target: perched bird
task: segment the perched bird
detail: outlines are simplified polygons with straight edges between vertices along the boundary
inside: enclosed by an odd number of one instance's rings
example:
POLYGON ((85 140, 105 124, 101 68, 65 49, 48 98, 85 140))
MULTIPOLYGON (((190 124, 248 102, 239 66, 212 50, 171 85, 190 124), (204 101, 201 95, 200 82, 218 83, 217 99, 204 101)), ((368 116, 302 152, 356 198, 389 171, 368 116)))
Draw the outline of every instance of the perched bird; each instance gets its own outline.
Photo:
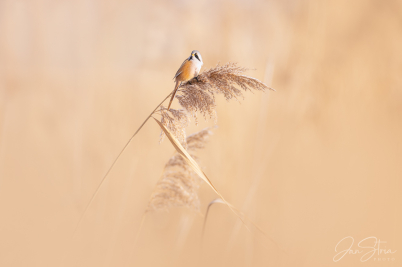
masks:
POLYGON ((196 50, 193 50, 190 55, 182 64, 174 77, 176 83, 175 86, 173 93, 168 106, 168 110, 169 110, 172 102, 176 94, 178 89, 182 82, 188 81, 194 78, 195 77, 197 77, 203 64, 202 58, 200 52, 196 50))

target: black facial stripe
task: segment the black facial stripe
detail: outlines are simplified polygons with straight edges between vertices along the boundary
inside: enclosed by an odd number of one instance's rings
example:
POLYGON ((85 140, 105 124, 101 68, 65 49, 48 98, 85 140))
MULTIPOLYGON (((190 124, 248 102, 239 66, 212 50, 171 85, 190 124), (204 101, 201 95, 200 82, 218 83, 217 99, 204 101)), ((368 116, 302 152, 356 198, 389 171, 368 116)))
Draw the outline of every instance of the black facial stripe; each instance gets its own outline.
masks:
POLYGON ((198 56, 198 54, 195 54, 195 57, 200 61, 201 61, 198 56))

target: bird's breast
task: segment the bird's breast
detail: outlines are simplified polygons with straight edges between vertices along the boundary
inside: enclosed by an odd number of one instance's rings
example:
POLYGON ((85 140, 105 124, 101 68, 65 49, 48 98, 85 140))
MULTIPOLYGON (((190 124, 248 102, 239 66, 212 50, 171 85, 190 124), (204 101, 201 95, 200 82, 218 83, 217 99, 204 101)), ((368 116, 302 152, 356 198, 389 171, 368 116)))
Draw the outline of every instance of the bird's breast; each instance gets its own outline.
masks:
POLYGON ((201 66, 197 66, 200 64, 197 64, 193 61, 190 60, 190 61, 185 62, 182 66, 180 70, 181 73, 176 78, 177 81, 187 81, 193 78, 197 75, 200 70, 201 66))

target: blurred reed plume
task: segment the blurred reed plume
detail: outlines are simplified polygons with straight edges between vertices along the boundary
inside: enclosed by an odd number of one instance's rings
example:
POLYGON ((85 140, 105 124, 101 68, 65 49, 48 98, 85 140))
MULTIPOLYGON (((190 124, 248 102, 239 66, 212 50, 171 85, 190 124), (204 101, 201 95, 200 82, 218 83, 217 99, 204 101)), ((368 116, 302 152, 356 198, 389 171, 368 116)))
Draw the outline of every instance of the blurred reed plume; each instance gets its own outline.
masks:
MULTIPOLYGON (((165 166, 162 176, 152 194, 146 211, 151 211, 165 209, 165 210, 171 207, 177 207, 184 206, 199 211, 200 203, 197 191, 202 180, 187 163, 180 154, 176 152, 174 156, 171 157, 165 166)), ((186 138, 187 150, 191 156, 196 159, 197 158, 195 154, 196 150, 204 148, 209 137, 212 133, 211 128, 206 128, 191 135, 186 138)))

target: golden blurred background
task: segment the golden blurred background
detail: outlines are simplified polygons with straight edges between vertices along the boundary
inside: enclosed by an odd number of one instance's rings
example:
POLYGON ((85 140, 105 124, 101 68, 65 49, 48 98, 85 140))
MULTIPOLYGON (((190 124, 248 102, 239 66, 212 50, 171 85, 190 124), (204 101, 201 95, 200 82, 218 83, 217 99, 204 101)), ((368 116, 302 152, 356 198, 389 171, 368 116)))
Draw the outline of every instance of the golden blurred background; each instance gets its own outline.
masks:
MULTIPOLYGON (((153 1, 35 0, 0 0, 0 266, 321 266, 402 266, 402 115, 402 1, 348 0, 293 0, 281 1, 243 0, 235 1, 153 1), (73 232, 87 204, 106 171, 129 138, 153 109, 174 88, 172 78, 180 65, 194 48, 202 53, 205 69, 231 61, 252 69, 247 74, 263 81, 277 92, 246 94, 241 104, 218 99, 218 126, 205 149, 198 153, 205 171, 222 194, 268 234, 269 239, 251 227, 249 232, 230 210, 221 204, 212 206, 206 225, 205 236, 201 237, 203 217, 193 211, 181 208, 147 214, 136 242, 136 236, 151 193, 174 149, 167 140, 159 145, 159 129, 155 122, 149 121, 119 160, 84 217, 74 237, 73 232), (349 254, 335 263, 335 246, 348 235, 354 239, 353 250, 358 249, 358 241, 375 236, 383 247, 396 253, 375 255, 361 263, 363 253, 349 254)), ((204 183, 199 190, 202 212, 216 196, 204 183)), ((200 125, 188 128, 189 134, 215 122, 200 120, 200 125)), ((347 249, 347 240, 337 248, 347 249)))

